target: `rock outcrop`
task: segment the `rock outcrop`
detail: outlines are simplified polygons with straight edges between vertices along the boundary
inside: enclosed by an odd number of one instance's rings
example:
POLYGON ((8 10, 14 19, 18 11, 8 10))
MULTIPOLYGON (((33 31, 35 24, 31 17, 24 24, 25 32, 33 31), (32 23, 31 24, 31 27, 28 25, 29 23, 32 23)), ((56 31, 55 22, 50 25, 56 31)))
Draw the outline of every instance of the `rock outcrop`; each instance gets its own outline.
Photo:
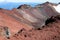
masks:
POLYGON ((40 26, 40 28, 45 25, 45 21, 49 18, 52 18, 50 17, 60 15, 55 9, 53 6, 57 6, 57 4, 54 4, 52 3, 47 2, 42 4, 41 3, 40 7, 33 7, 35 8, 28 6, 30 7, 27 7, 28 5, 19 6, 22 8, 17 7, 20 9, 17 9, 17 12, 25 19, 21 19, 25 21, 25 23, 26 23, 35 27, 35 28, 39 28, 40 26), (25 9, 25 7, 26 7, 26 8, 25 9))

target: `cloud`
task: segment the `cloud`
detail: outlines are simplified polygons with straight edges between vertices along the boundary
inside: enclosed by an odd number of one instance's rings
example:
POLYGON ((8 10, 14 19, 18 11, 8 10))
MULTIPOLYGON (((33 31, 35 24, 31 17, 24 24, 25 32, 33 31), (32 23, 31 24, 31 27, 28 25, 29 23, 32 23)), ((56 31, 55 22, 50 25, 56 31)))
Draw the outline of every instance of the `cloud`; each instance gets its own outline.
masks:
POLYGON ((56 3, 60 2, 60 0, 0 0, 0 2, 33 2, 37 3, 49 1, 50 2, 56 2, 54 3, 58 2, 56 3))
POLYGON ((34 3, 45 2, 47 1, 52 2, 56 2, 54 3, 59 2, 60 2, 60 0, 5 0, 8 2, 36 2, 34 3))
POLYGON ((0 2, 4 2, 6 0, 0 0, 0 2))
POLYGON ((42 2, 39 0, 5 0, 8 2, 42 2))
POLYGON ((56 3, 60 2, 60 0, 49 0, 47 1, 56 3))

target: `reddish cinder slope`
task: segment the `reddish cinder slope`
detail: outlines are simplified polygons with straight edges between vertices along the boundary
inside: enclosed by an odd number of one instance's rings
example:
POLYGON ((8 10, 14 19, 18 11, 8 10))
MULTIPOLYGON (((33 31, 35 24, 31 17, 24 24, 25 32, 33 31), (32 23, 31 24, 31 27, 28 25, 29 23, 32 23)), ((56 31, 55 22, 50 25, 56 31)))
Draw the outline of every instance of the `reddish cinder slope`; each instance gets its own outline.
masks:
POLYGON ((40 29, 35 30, 35 29, 28 31, 24 30, 19 33, 16 34, 9 39, 12 40, 60 40, 60 19, 56 17, 53 19, 57 20, 54 22, 44 26, 44 28, 40 30, 40 29))
MULTIPOLYGON (((39 7, 32 7, 28 5, 22 5, 19 7, 17 8, 19 9, 15 9, 15 8, 11 10, 0 9, 0 28, 1 26, 0 31, 0 36, 1 40, 9 40, 7 39, 12 40, 60 40, 60 33, 59 35, 60 31, 60 17, 55 18, 57 17, 54 16, 60 15, 60 14, 56 12, 54 8, 53 9, 52 4, 44 4, 46 3, 43 4, 39 7), (51 18, 52 16, 55 21, 53 21, 55 22, 51 24, 51 23, 47 25, 45 25, 47 19, 51 18), (44 28, 43 29, 43 27, 44 27, 44 28), (37 31, 37 29, 38 29, 38 30, 37 31), (41 29, 41 30, 40 31, 40 29, 41 29)), ((55 4, 54 3, 54 5, 55 5, 55 4)))
POLYGON ((22 29, 22 28, 26 28, 27 30, 31 29, 31 26, 30 26, 19 21, 17 20, 19 19, 15 19, 13 13, 14 15, 14 11, 12 14, 12 11, 10 11, 4 10, 6 11, 2 10, 1 9, 0 16, 0 24, 1 26, 5 26, 9 28, 11 32, 11 34, 16 34, 14 33, 19 32, 17 31, 22 29), (26 27, 24 27, 24 26, 25 26, 26 27))

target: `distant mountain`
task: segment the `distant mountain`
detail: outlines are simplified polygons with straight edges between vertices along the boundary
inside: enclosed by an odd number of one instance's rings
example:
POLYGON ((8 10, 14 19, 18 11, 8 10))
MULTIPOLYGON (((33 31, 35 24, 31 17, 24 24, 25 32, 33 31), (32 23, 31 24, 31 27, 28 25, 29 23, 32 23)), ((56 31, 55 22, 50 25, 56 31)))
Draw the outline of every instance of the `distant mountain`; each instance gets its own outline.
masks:
POLYGON ((23 4, 27 4, 33 6, 33 7, 39 3, 24 3, 22 2, 18 3, 14 3, 8 2, 10 3, 0 3, 0 8, 2 8, 10 10, 14 8, 16 8, 21 5, 23 4))

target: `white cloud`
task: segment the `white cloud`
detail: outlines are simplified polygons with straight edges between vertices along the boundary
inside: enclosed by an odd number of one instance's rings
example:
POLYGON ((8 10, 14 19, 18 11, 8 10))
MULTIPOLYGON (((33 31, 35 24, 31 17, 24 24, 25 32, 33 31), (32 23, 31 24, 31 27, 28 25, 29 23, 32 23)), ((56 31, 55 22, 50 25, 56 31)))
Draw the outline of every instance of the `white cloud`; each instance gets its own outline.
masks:
POLYGON ((42 2, 46 2, 48 0, 41 0, 43 1, 39 0, 5 0, 8 2, 33 2, 37 3, 42 2))
POLYGON ((40 0, 5 0, 8 2, 38 2, 40 0))
POLYGON ((34 3, 44 2, 48 1, 51 2, 58 2, 56 3, 60 2, 60 0, 0 0, 0 2, 36 2, 34 3))
POLYGON ((0 2, 4 2, 6 0, 0 0, 0 2))
POLYGON ((56 3, 60 2, 60 0, 49 0, 47 1, 56 3))

